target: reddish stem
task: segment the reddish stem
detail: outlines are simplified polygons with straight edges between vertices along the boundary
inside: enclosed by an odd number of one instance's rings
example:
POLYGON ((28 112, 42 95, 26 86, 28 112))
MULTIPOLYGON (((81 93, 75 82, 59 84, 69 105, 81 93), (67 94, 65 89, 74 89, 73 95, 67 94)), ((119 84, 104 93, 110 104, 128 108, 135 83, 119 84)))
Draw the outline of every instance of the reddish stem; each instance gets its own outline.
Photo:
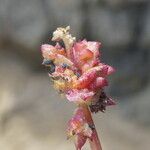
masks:
POLYGON ((82 105, 81 107, 83 108, 85 115, 86 118, 89 124, 92 125, 93 129, 93 131, 92 140, 89 139, 89 143, 90 143, 91 150, 102 150, 101 144, 99 139, 98 136, 95 126, 94 121, 93 121, 91 113, 87 105, 82 105))

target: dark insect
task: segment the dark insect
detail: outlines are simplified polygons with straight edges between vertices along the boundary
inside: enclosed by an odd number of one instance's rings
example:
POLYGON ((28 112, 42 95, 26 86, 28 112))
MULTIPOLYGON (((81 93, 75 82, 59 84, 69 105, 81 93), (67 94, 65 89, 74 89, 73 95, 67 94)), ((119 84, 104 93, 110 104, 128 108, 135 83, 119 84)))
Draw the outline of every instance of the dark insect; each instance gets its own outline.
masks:
POLYGON ((54 63, 52 62, 54 61, 50 60, 44 59, 42 64, 48 66, 49 66, 54 63))
POLYGON ((52 73, 55 71, 55 66, 53 62, 51 64, 48 72, 51 74, 52 73))
POLYGON ((55 70, 55 65, 52 60, 50 60, 44 59, 42 64, 46 66, 47 68, 49 74, 50 72, 50 74, 54 72, 55 70))
POLYGON ((63 62, 62 67, 66 69, 67 68, 69 68, 69 65, 64 63, 63 62))

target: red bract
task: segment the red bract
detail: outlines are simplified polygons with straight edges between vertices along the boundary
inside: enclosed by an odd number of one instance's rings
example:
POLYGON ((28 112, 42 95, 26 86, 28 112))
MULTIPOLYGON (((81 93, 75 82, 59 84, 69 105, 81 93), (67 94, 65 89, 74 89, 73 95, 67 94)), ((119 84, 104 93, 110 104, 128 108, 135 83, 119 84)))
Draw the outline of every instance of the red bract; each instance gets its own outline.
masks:
POLYGON ((100 58, 101 54, 100 49, 101 43, 93 41, 81 40, 83 41, 76 42, 75 36, 73 38, 69 32, 69 27, 64 28, 58 28, 53 34, 52 40, 57 42, 55 46, 47 44, 43 44, 41 47, 42 54, 44 59, 43 64, 49 68, 49 76, 52 78, 55 88, 65 95, 68 100, 77 104, 78 108, 75 113, 71 120, 69 121, 68 126, 68 133, 69 137, 71 136, 75 136, 75 141, 76 149, 80 150, 86 141, 87 139, 91 140, 91 148, 94 150, 101 150, 100 144, 91 115, 89 109, 90 107, 91 112, 96 112, 100 111, 104 112, 107 106, 116 104, 111 98, 108 98, 104 92, 104 87, 109 85, 108 84, 107 76, 114 72, 114 68, 101 62, 100 58), (63 41, 65 46, 63 48, 59 43, 59 41, 63 41))

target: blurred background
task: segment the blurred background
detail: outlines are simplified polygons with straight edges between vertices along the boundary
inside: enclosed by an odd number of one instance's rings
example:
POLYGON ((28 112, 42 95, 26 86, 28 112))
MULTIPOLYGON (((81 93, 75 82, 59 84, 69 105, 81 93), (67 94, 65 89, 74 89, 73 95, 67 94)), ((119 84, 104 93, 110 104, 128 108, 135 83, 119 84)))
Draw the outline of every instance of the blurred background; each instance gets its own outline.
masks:
MULTIPOLYGON (((109 107, 105 113, 98 113, 94 118, 102 144, 104 150, 150 150, 150 84, 150 31, 150 0, 0 0, 0 150, 73 150, 74 146, 71 141, 66 140, 66 135, 65 131, 67 121, 71 118, 75 105, 62 98, 53 88, 45 68, 41 65, 42 59, 40 51, 40 47, 42 43, 50 43, 51 34, 57 27, 70 25, 72 34, 79 39, 96 40, 101 41, 103 45, 101 49, 103 61, 115 67, 117 71, 110 78, 110 85, 107 89, 107 93, 117 100, 117 105, 113 107, 109 107)), ((88 144, 82 150, 89 150, 88 144)))

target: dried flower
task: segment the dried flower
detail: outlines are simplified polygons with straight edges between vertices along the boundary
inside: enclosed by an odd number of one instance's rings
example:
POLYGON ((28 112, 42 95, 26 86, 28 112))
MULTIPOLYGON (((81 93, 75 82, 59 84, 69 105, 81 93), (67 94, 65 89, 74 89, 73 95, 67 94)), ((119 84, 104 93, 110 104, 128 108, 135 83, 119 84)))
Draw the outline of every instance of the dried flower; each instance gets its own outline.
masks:
POLYGON ((43 65, 49 67, 49 75, 53 81, 55 88, 65 95, 68 100, 77 104, 78 107, 73 116, 68 123, 68 127, 67 131, 68 135, 68 138, 74 136, 76 148, 78 150, 80 150, 85 143, 88 138, 91 142, 91 148, 97 150, 101 150, 100 144, 94 124, 88 107, 90 108, 91 112, 96 112, 100 111, 104 112, 107 106, 116 104, 112 99, 107 97, 104 91, 104 87, 109 85, 108 84, 107 76, 114 72, 114 68, 101 62, 100 58, 101 54, 99 50, 102 44, 98 42, 83 40, 76 43, 76 38, 69 33, 70 27, 65 28, 58 28, 54 31, 52 40, 57 42, 55 46, 47 44, 42 45, 41 49, 44 60, 43 61, 43 65), (63 40, 65 47, 62 47, 58 42, 63 40))

